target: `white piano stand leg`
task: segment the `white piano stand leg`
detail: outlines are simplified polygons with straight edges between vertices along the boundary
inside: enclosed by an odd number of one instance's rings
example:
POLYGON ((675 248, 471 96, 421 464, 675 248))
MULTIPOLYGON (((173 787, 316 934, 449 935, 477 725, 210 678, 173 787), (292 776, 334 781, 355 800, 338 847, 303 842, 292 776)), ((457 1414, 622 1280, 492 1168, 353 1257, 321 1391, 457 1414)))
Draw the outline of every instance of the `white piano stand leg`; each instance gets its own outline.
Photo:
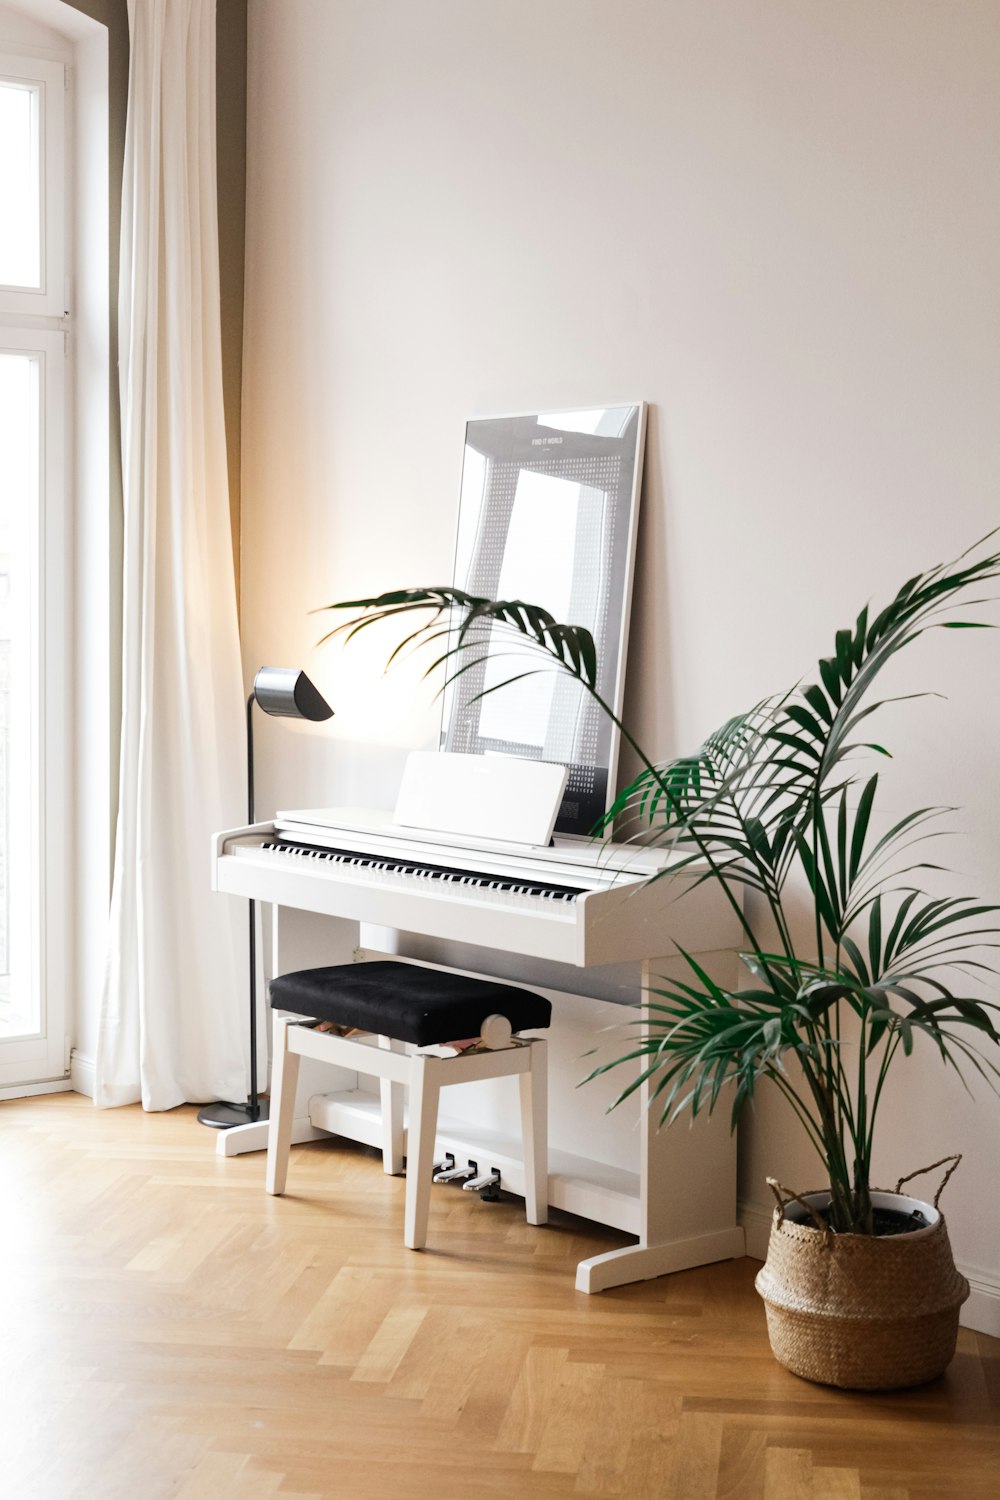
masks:
POLYGON ((629 1246, 581 1261, 577 1265, 576 1288, 579 1292, 592 1293, 727 1259, 740 1258, 745 1254, 744 1232, 740 1227, 662 1244, 629 1246))
POLYGON ((288 1049, 289 1027, 294 1023, 288 1018, 276 1014, 273 1029, 272 1086, 272 1107, 270 1115, 266 1170, 266 1188, 269 1194, 282 1195, 285 1189, 300 1058, 298 1054, 288 1049))
MULTIPOLYGON (((583 1260, 577 1266, 576 1290, 589 1293, 745 1255, 745 1236, 736 1221, 736 1137, 730 1131, 727 1099, 712 1118, 700 1115, 693 1123, 687 1114, 659 1130, 661 1102, 650 1099, 655 1083, 641 1086, 640 1243, 583 1260)), ((643 965, 643 985, 656 984, 657 960, 643 965)))
POLYGON ((654 1103, 652 1112, 647 1109, 643 1125, 639 1243, 581 1261, 577 1266, 576 1290, 589 1293, 745 1255, 744 1231, 736 1224, 735 1139, 729 1132, 728 1112, 725 1107, 712 1119, 699 1117, 692 1127, 683 1117, 657 1133, 658 1108, 654 1103))
MULTIPOLYGON (((267 1120, 231 1127, 217 1132, 216 1152, 225 1158, 253 1152, 267 1150, 269 1125, 267 1120)), ((307 1115, 293 1119, 290 1140, 291 1145, 329 1138, 329 1132, 313 1126, 307 1115)))

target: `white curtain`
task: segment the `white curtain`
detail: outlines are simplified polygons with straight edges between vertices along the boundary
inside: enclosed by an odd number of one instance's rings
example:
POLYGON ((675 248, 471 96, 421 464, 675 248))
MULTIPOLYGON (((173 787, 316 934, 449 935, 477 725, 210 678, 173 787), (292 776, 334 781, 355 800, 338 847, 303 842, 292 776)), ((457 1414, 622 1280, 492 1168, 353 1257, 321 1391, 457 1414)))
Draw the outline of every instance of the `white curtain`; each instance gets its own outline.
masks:
POLYGON ((107 1106, 138 1101, 151 1111, 216 1098, 246 1098, 246 908, 209 890, 209 834, 244 821, 245 755, 242 685, 231 542, 222 396, 215 140, 215 0, 128 0, 131 50, 122 213, 119 320, 124 508, 123 708, 119 810, 107 965, 96 1066, 96 1104, 107 1106))

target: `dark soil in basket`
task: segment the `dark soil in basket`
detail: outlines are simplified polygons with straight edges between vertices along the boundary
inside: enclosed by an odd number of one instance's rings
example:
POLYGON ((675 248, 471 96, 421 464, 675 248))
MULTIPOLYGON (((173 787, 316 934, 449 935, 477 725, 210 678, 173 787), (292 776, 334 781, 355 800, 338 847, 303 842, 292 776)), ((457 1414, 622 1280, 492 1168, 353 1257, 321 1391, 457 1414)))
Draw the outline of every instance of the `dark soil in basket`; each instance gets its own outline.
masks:
MULTIPOLYGON (((874 1237, 881 1237, 904 1235, 928 1227, 928 1221, 918 1210, 908 1214, 894 1209, 874 1208, 873 1215, 874 1237)), ((819 1207, 816 1211, 821 1219, 828 1223, 828 1210, 819 1207)), ((797 1222, 808 1224, 813 1222, 810 1218, 803 1216, 797 1222)))

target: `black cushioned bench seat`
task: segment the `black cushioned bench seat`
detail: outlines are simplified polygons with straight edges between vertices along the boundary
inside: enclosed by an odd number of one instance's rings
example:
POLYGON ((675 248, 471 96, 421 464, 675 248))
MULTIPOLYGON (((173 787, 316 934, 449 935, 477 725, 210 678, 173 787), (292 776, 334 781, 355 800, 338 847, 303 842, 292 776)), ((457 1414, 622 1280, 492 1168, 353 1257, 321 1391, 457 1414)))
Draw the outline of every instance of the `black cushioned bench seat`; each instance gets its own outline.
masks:
POLYGON ((497 1013, 507 1017, 514 1033, 548 1027, 551 1020, 551 1002, 517 986, 389 960, 295 971, 270 981, 270 997, 272 1008, 390 1037, 424 1047, 478 1035, 486 1016, 497 1013))

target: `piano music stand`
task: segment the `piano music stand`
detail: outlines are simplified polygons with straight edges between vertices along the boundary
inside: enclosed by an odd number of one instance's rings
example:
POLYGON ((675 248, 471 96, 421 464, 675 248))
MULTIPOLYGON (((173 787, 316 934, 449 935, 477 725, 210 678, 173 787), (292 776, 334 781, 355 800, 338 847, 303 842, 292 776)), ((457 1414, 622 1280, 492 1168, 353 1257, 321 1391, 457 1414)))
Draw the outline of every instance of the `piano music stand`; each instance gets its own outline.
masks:
MULTIPOLYGON (((303 670, 262 666, 258 671, 246 706, 247 751, 248 824, 254 824, 254 776, 252 711, 254 702, 268 715, 320 722, 332 717, 333 711, 303 670)), ((200 1123, 215 1129, 228 1129, 234 1126, 262 1121, 268 1119, 268 1103, 259 1098, 257 1067, 256 904, 252 898, 249 903, 249 981, 250 1097, 246 1103, 216 1102, 202 1106, 197 1117, 200 1123)))

